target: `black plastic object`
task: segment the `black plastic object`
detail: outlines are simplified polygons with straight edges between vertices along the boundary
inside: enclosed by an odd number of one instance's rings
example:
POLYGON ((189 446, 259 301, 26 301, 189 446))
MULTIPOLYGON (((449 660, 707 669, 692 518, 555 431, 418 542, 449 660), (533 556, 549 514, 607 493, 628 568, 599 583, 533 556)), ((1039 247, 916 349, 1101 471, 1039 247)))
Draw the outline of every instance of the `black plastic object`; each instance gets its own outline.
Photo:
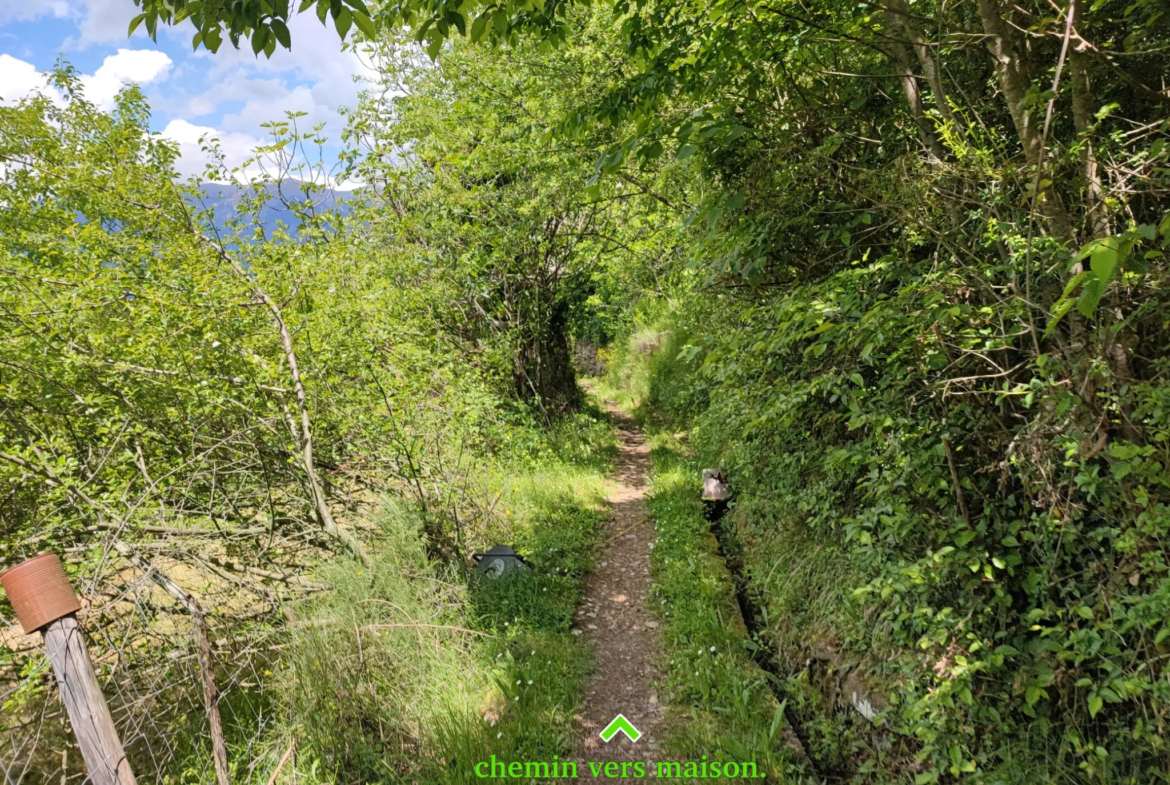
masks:
POLYGON ((510 573, 521 572, 528 572, 529 566, 525 559, 512 548, 506 545, 495 545, 486 552, 482 553, 473 553, 472 557, 476 562, 475 573, 477 577, 496 579, 510 573))

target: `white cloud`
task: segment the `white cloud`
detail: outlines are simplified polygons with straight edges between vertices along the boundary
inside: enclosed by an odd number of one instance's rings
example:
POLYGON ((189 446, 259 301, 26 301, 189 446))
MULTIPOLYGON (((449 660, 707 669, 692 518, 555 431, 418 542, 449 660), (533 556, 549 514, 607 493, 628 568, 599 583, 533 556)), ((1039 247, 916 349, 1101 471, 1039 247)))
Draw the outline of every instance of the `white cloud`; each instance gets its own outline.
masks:
POLYGON ((49 85, 45 75, 37 70, 32 64, 5 54, 0 54, 0 104, 12 104, 25 97, 35 93, 41 93, 59 101, 60 95, 57 90, 49 85))
POLYGON ((59 18, 69 15, 70 6, 67 0, 4 0, 0 5, 0 24, 5 24, 10 22, 29 21, 48 15, 59 18))
MULTIPOLYGON (((178 145, 181 157, 176 166, 182 177, 196 176, 202 178, 206 164, 212 160, 211 156, 202 149, 204 145, 215 140, 223 155, 225 164, 230 170, 253 158, 255 149, 264 144, 264 140, 239 132, 224 132, 211 126, 197 125, 181 119, 170 121, 160 135, 178 145)), ((277 175, 276 169, 266 157, 264 162, 250 164, 242 171, 227 177, 220 175, 215 181, 234 179, 238 182, 247 182, 257 178, 277 175)), ((338 191, 351 191, 366 185, 359 181, 337 182, 331 173, 313 170, 312 179, 324 183, 338 191)), ((289 174, 294 178, 309 175, 309 170, 289 174)))
MULTIPOLYGON (((134 82, 143 84, 164 79, 173 62, 166 54, 157 51, 119 49, 117 53, 106 57, 94 74, 81 74, 80 79, 86 99, 106 112, 114 107, 116 94, 127 84, 134 82)), ((4 54, 0 56, 0 102, 12 103, 34 93, 44 93, 59 102, 61 97, 57 90, 49 85, 46 74, 37 70, 31 63, 4 54)))
POLYGON ((239 166, 252 156, 253 152, 258 145, 262 144, 261 140, 244 133, 232 132, 225 133, 214 127, 193 124, 183 119, 176 119, 170 121, 161 133, 163 137, 175 142, 178 146, 181 157, 176 165, 181 176, 202 176, 205 167, 211 160, 211 156, 202 149, 201 138, 205 138, 209 142, 216 138, 228 169, 239 166))
POLYGON ((322 26, 313 13, 295 15, 289 24, 292 41, 292 51, 277 47, 271 59, 255 57, 247 46, 237 51, 227 43, 215 55, 200 50, 190 62, 206 64, 206 78, 215 88, 191 99, 189 107, 201 109, 227 101, 242 101, 245 106, 223 117, 225 129, 255 132, 263 122, 284 120, 284 111, 301 111, 308 115, 300 121, 307 129, 320 122, 328 122, 331 137, 338 137, 342 123, 337 114, 338 108, 355 106, 362 86, 355 78, 373 77, 374 72, 357 52, 342 50, 334 28, 322 26))
POLYGON ((126 84, 133 83, 145 84, 164 78, 172 65, 171 58, 161 51, 119 49, 116 55, 107 56, 94 74, 81 76, 81 80, 87 99, 105 111, 113 109, 115 96, 126 84))
MULTIPOLYGON (((125 41, 130 21, 140 12, 132 0, 82 0, 80 5, 84 7, 85 16, 78 24, 80 35, 75 44, 81 49, 93 44, 125 41)), ((145 36, 144 26, 140 25, 135 36, 145 36)), ((73 0, 74 13, 78 15, 77 0, 73 0)))

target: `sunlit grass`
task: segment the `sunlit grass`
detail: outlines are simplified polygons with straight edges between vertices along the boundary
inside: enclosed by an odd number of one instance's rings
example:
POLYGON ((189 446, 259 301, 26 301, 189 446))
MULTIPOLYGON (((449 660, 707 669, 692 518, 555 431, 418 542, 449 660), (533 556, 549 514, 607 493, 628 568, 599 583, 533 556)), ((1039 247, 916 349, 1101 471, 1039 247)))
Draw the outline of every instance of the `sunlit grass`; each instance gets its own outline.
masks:
MULTIPOLYGON (((499 543, 512 545, 530 563, 532 571, 494 581, 474 579, 463 565, 432 561, 424 547, 419 509, 388 498, 370 518, 379 532, 372 542, 373 569, 344 558, 323 565, 314 578, 331 588, 292 608, 283 644, 269 655, 259 684, 251 686, 246 702, 234 700, 245 692, 238 689, 226 693, 233 782, 265 785, 291 747, 277 781, 320 785, 355 782, 465 783, 476 780, 474 765, 493 756, 510 761, 563 759, 573 751, 572 718, 591 659, 569 628, 580 596, 579 577, 589 569, 604 516, 605 477, 617 447, 613 428, 596 407, 547 431, 520 431, 499 461, 482 465, 476 486, 490 499, 485 518, 468 531, 467 552, 499 543)), ((214 782, 207 749, 181 749, 168 783, 214 782)))
POLYGON ((733 580, 722 559, 699 500, 699 468, 671 447, 674 439, 661 433, 652 439, 654 470, 649 506, 658 530, 652 557, 653 591, 661 607, 672 731, 667 742, 669 753, 678 758, 754 761, 774 781, 783 782, 792 760, 784 745, 786 728, 783 709, 769 689, 769 676, 752 661, 751 650, 755 645, 741 621, 733 580))

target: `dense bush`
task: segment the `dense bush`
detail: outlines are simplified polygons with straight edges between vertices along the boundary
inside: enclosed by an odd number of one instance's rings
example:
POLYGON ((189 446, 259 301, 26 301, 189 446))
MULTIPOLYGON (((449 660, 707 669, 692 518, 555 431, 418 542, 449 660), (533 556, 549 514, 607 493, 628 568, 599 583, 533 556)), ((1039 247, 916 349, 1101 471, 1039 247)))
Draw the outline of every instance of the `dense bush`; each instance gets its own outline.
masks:
POLYGON ((890 729, 915 741, 904 746, 902 765, 913 770, 917 759, 964 771, 976 765, 990 781, 1045 781, 1071 769, 1139 783, 1163 775, 1169 704, 1166 668, 1170 582, 1166 560, 1170 491, 1166 450, 1170 433, 1160 347, 1149 346, 1149 380, 1129 380, 1125 393, 1088 400, 1075 358, 1056 348, 1025 360, 1011 373, 964 380, 964 359, 996 351, 996 326, 1020 320, 1003 305, 975 298, 959 275, 889 258, 751 303, 692 299, 678 318, 671 337, 651 362, 650 403, 693 426, 705 462, 728 466, 735 481, 742 535, 759 546, 747 550, 754 587, 772 614, 776 642, 795 679, 821 643, 861 660, 874 686, 891 700, 890 729), (1130 418, 1141 441, 1101 436, 1100 421, 1130 418), (708 402, 692 420, 696 400, 708 402), (1102 413, 1089 420, 1088 405, 1102 413))

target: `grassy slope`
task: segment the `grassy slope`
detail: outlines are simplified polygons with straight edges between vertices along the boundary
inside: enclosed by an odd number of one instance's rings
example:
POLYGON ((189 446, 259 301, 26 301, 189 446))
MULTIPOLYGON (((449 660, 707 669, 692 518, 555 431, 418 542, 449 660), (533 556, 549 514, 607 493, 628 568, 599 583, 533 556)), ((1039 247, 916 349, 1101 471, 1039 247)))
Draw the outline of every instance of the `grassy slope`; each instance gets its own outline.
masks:
MULTIPOLYGON (((568 631, 580 595, 579 578, 588 568, 604 516, 603 479, 613 455, 614 431, 597 411, 491 469, 483 481, 498 502, 473 544, 510 543, 534 566, 529 576, 478 585, 453 566, 431 563, 422 547, 417 514, 389 499, 374 518, 382 531, 373 571, 344 559, 325 566, 317 577, 332 588, 295 611, 285 646, 256 666, 257 683, 228 690, 223 705, 234 783, 266 784, 295 738, 295 751, 282 768, 277 782, 322 783, 400 782, 459 783, 476 781, 473 764, 494 754, 505 760, 551 760, 572 750, 571 720, 590 661, 586 651, 568 631)), ((214 782, 207 749, 191 739, 201 739, 198 717, 177 758, 167 783, 214 782)))

